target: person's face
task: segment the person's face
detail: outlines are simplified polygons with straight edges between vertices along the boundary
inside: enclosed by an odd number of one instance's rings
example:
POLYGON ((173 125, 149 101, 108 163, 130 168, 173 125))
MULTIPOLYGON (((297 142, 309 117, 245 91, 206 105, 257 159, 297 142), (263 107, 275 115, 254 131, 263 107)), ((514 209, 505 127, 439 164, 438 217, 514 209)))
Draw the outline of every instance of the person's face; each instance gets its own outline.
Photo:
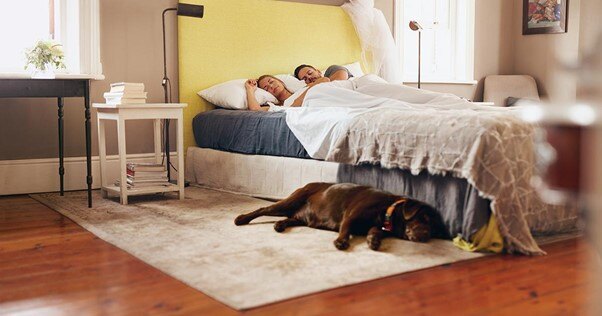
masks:
POLYGON ((258 82, 258 87, 270 93, 275 96, 282 92, 285 89, 281 82, 271 77, 266 77, 264 78, 258 82))
POLYGON ((313 83, 316 80, 322 77, 322 76, 321 72, 311 67, 304 67, 299 71, 298 75, 300 80, 302 80, 307 84, 313 83))

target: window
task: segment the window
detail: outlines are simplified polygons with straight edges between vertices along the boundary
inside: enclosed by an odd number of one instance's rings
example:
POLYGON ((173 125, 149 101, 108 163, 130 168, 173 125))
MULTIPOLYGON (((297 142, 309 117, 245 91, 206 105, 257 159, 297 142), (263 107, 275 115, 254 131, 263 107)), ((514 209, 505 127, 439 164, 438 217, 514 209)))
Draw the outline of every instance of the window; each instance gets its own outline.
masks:
POLYGON ((0 51, 0 73, 25 73, 24 67, 25 65, 24 50, 34 45, 36 41, 43 39, 52 39, 61 44, 65 53, 67 70, 58 70, 57 73, 78 74, 85 74, 95 78, 102 78, 102 66, 100 62, 99 35, 99 0, 21 0, 17 1, 0 1, 0 41, 3 47, 0 51))
POLYGON ((408 26, 411 20, 417 21, 423 28, 422 34, 421 71, 422 82, 449 83, 467 83, 474 84, 474 36, 475 0, 396 0, 396 37, 402 61, 404 82, 416 82, 418 75, 418 32, 412 31, 408 26))

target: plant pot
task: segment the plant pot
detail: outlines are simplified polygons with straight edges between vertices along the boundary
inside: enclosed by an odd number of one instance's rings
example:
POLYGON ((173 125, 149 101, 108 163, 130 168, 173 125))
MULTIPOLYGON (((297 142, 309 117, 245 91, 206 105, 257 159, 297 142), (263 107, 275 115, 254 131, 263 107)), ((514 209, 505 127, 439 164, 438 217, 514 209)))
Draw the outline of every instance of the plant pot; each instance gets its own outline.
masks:
POLYGON ((45 70, 35 69, 36 68, 33 69, 31 74, 31 78, 36 79, 55 79, 56 77, 54 70, 50 65, 46 65, 45 70))

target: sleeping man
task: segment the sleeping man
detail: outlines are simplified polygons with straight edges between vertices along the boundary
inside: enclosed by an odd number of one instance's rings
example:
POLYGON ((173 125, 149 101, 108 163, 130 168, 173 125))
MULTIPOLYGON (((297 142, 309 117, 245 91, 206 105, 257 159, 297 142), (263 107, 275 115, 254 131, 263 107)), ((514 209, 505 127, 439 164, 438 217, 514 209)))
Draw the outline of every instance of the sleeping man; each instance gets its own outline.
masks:
POLYGON ((347 80, 354 77, 353 76, 348 69, 342 66, 337 65, 333 65, 329 66, 323 75, 321 71, 310 65, 303 64, 297 67, 294 71, 294 76, 298 79, 304 81, 308 86, 312 86, 316 84, 324 82, 327 77, 328 81, 343 80, 347 80))

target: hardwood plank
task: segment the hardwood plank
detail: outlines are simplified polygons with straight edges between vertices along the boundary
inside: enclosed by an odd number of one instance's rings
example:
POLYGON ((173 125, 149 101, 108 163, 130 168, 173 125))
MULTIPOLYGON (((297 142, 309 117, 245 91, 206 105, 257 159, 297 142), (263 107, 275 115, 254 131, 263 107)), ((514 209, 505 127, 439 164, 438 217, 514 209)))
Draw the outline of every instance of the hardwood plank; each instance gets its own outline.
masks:
MULTIPOLYGON (((232 315, 238 312, 152 267, 93 235, 65 217, 28 197, 19 196, 0 198, 0 313, 60 314, 140 314, 159 313, 232 315)), ((506 255, 491 256, 394 276, 305 296, 246 311, 245 314, 312 315, 335 314, 465 314, 526 314, 562 314, 586 311, 587 305, 598 297, 589 292, 588 281, 592 275, 586 263, 592 248, 580 239, 564 241, 544 246, 548 256, 530 257, 506 255)))

